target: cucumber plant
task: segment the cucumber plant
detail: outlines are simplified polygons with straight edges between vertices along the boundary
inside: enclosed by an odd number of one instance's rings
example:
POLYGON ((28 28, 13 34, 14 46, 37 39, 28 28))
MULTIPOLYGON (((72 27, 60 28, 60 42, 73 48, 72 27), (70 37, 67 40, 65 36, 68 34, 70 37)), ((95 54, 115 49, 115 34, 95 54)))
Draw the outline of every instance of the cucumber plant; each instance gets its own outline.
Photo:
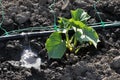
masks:
POLYGON ((52 33, 47 40, 45 46, 47 50, 48 54, 48 57, 51 58, 60 58, 58 59, 62 58, 62 57, 67 49, 68 50, 71 52, 77 53, 81 47, 82 43, 83 45, 85 41, 86 42, 90 44, 93 44, 97 49, 97 43, 99 42, 99 38, 97 32, 91 27, 86 24, 88 19, 91 17, 82 9, 77 9, 75 10, 71 10, 71 16, 73 16, 69 19, 61 17, 60 17, 58 21, 59 25, 58 24, 59 30, 56 30, 58 31, 52 33), (71 37, 71 35, 69 35, 69 31, 72 30, 74 31, 74 33, 71 37), (65 36, 65 38, 62 38, 62 34, 66 35, 65 36))

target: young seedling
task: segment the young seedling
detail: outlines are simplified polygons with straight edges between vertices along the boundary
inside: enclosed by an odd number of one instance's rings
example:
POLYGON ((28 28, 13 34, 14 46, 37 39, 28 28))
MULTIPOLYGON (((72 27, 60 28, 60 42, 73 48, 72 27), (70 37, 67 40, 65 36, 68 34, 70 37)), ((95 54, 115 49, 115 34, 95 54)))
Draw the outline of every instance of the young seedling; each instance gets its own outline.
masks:
POLYGON ((72 52, 77 53, 81 47, 82 44, 84 44, 84 42, 88 42, 89 44, 93 44, 97 49, 97 43, 99 42, 99 38, 98 35, 94 29, 86 24, 88 19, 91 17, 82 9, 77 9, 75 10, 71 10, 71 12, 72 18, 68 19, 60 17, 58 21, 59 25, 58 24, 59 30, 57 31, 52 33, 48 39, 47 40, 45 46, 48 52, 48 57, 51 58, 62 58, 62 57, 64 54, 67 48, 70 52, 72 52), (69 35, 69 31, 72 30, 74 31, 74 33, 71 37, 71 35, 69 35), (66 35, 65 36, 65 38, 62 38, 62 34, 66 35))

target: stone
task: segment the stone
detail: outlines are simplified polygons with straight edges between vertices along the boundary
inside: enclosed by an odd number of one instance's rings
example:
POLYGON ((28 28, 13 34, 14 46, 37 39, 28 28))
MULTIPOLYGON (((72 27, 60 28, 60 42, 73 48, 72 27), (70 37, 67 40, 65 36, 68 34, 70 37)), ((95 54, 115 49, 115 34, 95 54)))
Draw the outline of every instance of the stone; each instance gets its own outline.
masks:
POLYGON ((112 76, 106 77, 101 80, 120 80, 120 75, 118 74, 113 74, 112 76))
POLYGON ((11 5, 8 9, 9 13, 14 13, 12 12, 17 13, 18 11, 18 7, 15 5, 11 5))
POLYGON ((5 18, 4 21, 5 22, 2 24, 7 25, 13 24, 13 20, 9 18, 5 18))
POLYGON ((24 12, 17 14, 15 18, 16 22, 20 24, 24 23, 30 19, 30 12, 28 11, 26 12, 24 12))
POLYGON ((120 67, 120 56, 118 56, 114 58, 110 65, 113 69, 119 69, 120 67))
POLYGON ((25 11, 27 10, 27 7, 22 5, 18 8, 20 8, 20 10, 25 11))
POLYGON ((47 1, 48 0, 39 0, 40 5, 44 5, 47 1))
POLYGON ((20 44, 16 41, 10 41, 12 42, 9 41, 6 45, 5 49, 6 51, 7 56, 11 59, 14 60, 20 60, 20 54, 22 50, 22 48, 23 48, 21 44, 20 44))

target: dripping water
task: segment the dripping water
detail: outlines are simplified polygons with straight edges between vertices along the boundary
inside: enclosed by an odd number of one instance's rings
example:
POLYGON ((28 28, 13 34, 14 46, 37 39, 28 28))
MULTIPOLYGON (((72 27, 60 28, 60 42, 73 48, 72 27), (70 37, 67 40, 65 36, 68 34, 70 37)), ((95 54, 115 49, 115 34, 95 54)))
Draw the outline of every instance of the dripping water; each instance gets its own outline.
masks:
POLYGON ((42 59, 38 57, 36 53, 32 51, 29 40, 28 41, 28 37, 26 34, 24 42, 24 49, 21 55, 21 60, 20 58, 21 65, 22 67, 31 68, 33 67, 34 68, 38 70, 40 70, 41 60, 42 59))

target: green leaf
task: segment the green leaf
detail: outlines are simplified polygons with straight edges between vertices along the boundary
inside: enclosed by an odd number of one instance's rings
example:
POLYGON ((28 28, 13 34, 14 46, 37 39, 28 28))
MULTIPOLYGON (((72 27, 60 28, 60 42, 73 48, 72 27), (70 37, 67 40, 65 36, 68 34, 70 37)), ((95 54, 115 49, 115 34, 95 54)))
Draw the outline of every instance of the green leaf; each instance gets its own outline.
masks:
POLYGON ((83 22, 79 21, 75 21, 74 19, 69 19, 70 25, 72 25, 72 27, 75 27, 79 29, 80 28, 81 29, 85 27, 86 26, 83 22))
POLYGON ((64 28, 66 29, 69 25, 69 20, 65 18, 59 17, 58 24, 59 22, 59 28, 65 29, 64 28))
POLYGON ((74 31, 75 31, 75 36, 77 37, 77 41, 78 39, 80 43, 87 42, 91 42, 96 48, 97 46, 98 41, 99 43, 99 38, 96 32, 93 28, 88 26, 82 22, 80 21, 75 21, 74 19, 70 19, 69 21, 72 26, 74 31))
POLYGON ((68 29, 69 31, 71 27, 70 24, 69 19, 64 18, 60 17, 58 21, 59 25, 58 28, 59 26, 59 32, 64 33, 68 32, 68 29))
POLYGON ((65 41, 63 41, 61 36, 60 33, 56 32, 54 32, 54 34, 53 32, 47 40, 46 43, 46 48, 48 52, 48 56, 51 58, 61 58, 64 54, 66 50, 66 45, 65 41))
POLYGON ((73 19, 77 21, 80 21, 85 22, 91 17, 86 13, 88 12, 86 12, 82 9, 78 9, 74 10, 71 10, 71 14, 73 19))
POLYGON ((83 34, 85 37, 84 36, 83 40, 88 41, 90 41, 97 49, 97 43, 100 41, 98 35, 95 30, 91 27, 85 27, 83 33, 83 34))
POLYGON ((80 29, 77 30, 75 34, 76 34, 76 36, 80 43, 87 42, 91 42, 96 48, 97 46, 98 41, 99 43, 99 38, 95 30, 91 27, 89 27, 86 25, 87 26, 83 28, 85 29, 78 30, 80 29))

